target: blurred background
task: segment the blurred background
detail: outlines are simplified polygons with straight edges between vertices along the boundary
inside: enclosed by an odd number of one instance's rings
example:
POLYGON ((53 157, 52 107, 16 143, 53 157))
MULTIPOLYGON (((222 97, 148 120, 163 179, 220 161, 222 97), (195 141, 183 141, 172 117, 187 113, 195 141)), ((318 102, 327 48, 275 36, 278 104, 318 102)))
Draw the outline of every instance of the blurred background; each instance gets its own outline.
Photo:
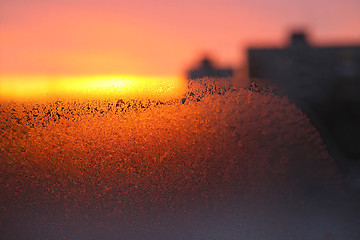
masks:
POLYGON ((352 44, 359 43, 360 35, 360 3, 356 0, 319 0, 315 1, 279 0, 268 1, 262 0, 209 0, 186 0, 179 2, 168 0, 145 1, 141 0, 127 1, 101 0, 57 0, 53 1, 39 0, 13 0, 0 2, 0 28, 1 32, 0 47, 0 74, 46 74, 50 75, 73 74, 169 75, 183 74, 206 55, 214 58, 219 66, 232 68, 236 70, 243 69, 247 62, 247 49, 251 46, 260 46, 283 47, 287 45, 290 32, 297 28, 307 30, 312 43, 316 45, 352 44))

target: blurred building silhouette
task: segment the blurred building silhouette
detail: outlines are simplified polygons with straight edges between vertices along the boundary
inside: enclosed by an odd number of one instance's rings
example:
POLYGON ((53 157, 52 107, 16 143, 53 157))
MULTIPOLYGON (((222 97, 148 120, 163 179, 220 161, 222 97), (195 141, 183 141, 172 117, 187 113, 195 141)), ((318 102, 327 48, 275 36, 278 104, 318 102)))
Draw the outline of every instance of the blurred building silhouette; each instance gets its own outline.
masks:
POLYGON ((344 46, 314 47, 310 45, 304 33, 294 33, 291 36, 288 46, 284 48, 250 48, 248 52, 249 78, 267 79, 275 84, 284 90, 290 98, 294 100, 299 105, 303 105, 318 103, 323 103, 336 96, 344 99, 360 101, 360 95, 358 91, 360 86, 360 45, 356 46, 344 46))
POLYGON ((189 80, 190 79, 197 79, 205 77, 232 77, 233 75, 233 69, 229 68, 218 68, 214 66, 212 62, 209 58, 205 57, 201 62, 198 67, 189 70, 187 74, 189 80))
POLYGON ((306 113, 314 124, 320 131, 325 141, 332 142, 349 158, 354 159, 360 159, 360 45, 346 46, 313 46, 308 42, 306 34, 302 32, 292 33, 289 43, 285 48, 252 48, 248 49, 248 68, 250 81, 259 81, 266 80, 274 85, 277 89, 277 94, 286 95, 306 113))

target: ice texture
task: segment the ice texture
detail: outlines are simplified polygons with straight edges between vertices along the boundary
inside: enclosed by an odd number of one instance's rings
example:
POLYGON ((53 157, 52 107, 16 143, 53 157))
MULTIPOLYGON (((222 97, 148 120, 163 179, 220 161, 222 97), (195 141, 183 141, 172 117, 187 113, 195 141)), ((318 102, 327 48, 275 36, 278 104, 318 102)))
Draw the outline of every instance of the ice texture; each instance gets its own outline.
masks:
MULTIPOLYGON (((88 100, 62 100, 46 102, 2 102, 0 110, 1 206, 2 239, 68 238, 73 239, 237 239, 241 237, 248 239, 302 239, 324 239, 328 236, 346 236, 350 239, 357 235, 355 223, 351 222, 347 230, 332 228, 343 219, 332 219, 335 213, 311 215, 314 201, 317 205, 334 195, 342 192, 341 176, 316 130, 304 114, 284 97, 280 98, 270 93, 234 87, 229 80, 206 78, 189 82, 188 92, 183 98, 169 101, 108 99, 88 100), (319 224, 310 230, 308 220, 319 224)), ((346 210, 351 211, 353 202, 349 201, 346 210)))

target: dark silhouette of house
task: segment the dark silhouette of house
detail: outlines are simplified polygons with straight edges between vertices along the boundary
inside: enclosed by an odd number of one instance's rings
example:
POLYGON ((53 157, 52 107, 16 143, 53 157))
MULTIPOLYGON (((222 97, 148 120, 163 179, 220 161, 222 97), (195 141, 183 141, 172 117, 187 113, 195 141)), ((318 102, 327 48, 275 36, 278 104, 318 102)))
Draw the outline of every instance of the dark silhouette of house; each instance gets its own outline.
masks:
POLYGON ((252 48, 248 49, 248 57, 249 75, 250 79, 266 79, 283 89, 289 97, 296 102, 299 106, 313 104, 328 102, 330 98, 336 97, 356 101, 360 101, 360 44, 356 46, 337 46, 315 47, 308 43, 306 34, 299 32, 291 34, 290 43, 284 48, 252 48))
POLYGON ((214 66, 212 62, 209 58, 205 57, 201 62, 199 66, 194 69, 190 69, 187 74, 188 75, 188 79, 197 79, 205 77, 232 77, 233 75, 233 69, 229 68, 218 68, 214 66))
POLYGON ((347 158, 360 160, 360 44, 349 46, 312 46, 309 42, 305 33, 301 32, 296 32, 291 35, 288 45, 283 48, 253 48, 248 49, 248 63, 249 79, 254 82, 266 80, 278 88, 278 93, 285 94, 308 115, 313 124, 319 129, 323 139, 331 145, 336 145, 335 149, 340 149, 342 153, 346 154, 347 158))

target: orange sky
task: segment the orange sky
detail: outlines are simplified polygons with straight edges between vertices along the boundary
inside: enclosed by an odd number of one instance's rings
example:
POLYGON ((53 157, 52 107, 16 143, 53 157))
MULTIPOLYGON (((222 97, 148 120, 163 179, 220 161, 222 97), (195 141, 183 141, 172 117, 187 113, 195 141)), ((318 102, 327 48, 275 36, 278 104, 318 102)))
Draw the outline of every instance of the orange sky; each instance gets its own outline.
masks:
POLYGON ((360 0, 305 0, 301 1, 289 0, 266 1, 262 0, 187 0, 179 1, 159 0, 155 1, 135 0, 131 1, 99 0, 51 0, 6 0, 0 2, 0 74, 47 74, 51 75, 72 74, 112 74, 135 75, 174 75, 182 73, 204 53, 211 53, 221 64, 239 65, 244 58, 244 53, 247 46, 265 43, 272 44, 280 44, 285 42, 289 30, 293 27, 305 27, 311 31, 311 38, 316 42, 332 41, 337 42, 360 42, 360 0))

